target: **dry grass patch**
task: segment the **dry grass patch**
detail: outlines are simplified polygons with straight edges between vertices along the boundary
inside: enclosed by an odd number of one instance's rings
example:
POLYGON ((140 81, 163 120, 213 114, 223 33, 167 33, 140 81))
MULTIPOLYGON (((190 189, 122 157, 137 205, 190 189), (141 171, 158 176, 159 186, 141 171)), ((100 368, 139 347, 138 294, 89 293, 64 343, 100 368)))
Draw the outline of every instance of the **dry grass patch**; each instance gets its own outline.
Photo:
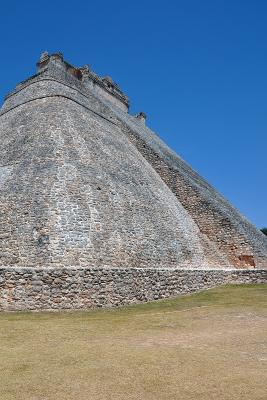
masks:
POLYGON ((267 353, 266 346, 267 338, 266 307, 267 285, 226 286, 225 287, 169 300, 111 310, 100 310, 84 312, 40 313, 0 313, 0 400, 66 400, 71 399, 88 400, 166 400, 178 399, 255 400, 266 399, 267 387, 267 353))

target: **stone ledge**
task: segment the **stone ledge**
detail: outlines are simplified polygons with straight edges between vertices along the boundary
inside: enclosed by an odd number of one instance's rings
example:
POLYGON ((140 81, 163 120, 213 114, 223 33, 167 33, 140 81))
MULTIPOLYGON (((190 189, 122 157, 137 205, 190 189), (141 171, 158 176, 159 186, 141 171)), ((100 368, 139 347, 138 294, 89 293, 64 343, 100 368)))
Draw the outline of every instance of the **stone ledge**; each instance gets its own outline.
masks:
POLYGON ((215 270, 157 269, 131 268, 127 269, 111 268, 52 268, 0 267, 0 311, 30 310, 57 310, 88 309, 98 307, 111 307, 172 297, 181 294, 191 293, 225 284, 234 283, 238 284, 247 283, 267 283, 267 270, 255 270, 250 269, 242 270, 233 269, 215 270))

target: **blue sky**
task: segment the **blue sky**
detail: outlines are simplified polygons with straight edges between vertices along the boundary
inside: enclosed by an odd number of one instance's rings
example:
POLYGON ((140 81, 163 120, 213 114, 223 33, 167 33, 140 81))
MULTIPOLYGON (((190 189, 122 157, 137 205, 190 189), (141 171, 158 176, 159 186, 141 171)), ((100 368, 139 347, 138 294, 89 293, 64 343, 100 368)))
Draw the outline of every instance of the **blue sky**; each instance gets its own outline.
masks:
POLYGON ((144 111, 148 116, 147 124, 166 142, 212 184, 258 227, 267 226, 267 189, 266 185, 267 159, 267 2, 260 0, 243 1, 229 0, 139 1, 61 1, 15 1, 1 2, 0 25, 1 49, 0 99, 19 82, 35 72, 35 65, 41 51, 63 52, 65 59, 75 65, 89 64, 99 75, 110 75, 130 98, 131 112, 144 111))

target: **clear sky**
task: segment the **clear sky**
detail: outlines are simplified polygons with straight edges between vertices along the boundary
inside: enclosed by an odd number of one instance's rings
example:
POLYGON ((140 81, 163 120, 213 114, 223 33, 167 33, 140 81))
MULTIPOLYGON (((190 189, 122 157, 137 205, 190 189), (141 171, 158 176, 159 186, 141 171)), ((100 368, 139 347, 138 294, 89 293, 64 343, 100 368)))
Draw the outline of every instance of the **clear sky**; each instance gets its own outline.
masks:
POLYGON ((267 61, 267 1, 261 0, 169 0, 161 1, 153 0, 71 1, 65 0, 43 1, 1 1, 0 16, 1 57, 0 99, 19 82, 35 72, 35 65, 41 51, 62 51, 66 60, 77 66, 89 64, 94 71, 101 75, 110 75, 130 98, 131 104, 130 112, 144 111, 148 117, 147 123, 166 142, 212 184, 258 227, 267 226, 267 61))

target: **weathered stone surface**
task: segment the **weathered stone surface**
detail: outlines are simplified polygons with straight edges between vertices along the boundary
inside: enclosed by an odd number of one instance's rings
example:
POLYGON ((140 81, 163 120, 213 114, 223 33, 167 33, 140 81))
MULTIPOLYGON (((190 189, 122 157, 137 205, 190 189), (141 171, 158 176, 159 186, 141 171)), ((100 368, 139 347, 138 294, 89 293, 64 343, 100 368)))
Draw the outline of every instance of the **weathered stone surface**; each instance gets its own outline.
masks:
POLYGON ((58 268, 45 267, 41 269, 10 267, 8 268, 0 268, 0 310, 25 310, 64 309, 86 309, 103 306, 111 307, 166 298, 182 294, 190 293, 224 284, 235 283, 263 283, 267 281, 267 270, 236 269, 218 270, 190 270, 186 269, 126 268, 58 268))
MULTIPOLYGON (((91 303, 92 297, 107 296, 106 289, 101 286, 103 281, 109 288, 111 297, 114 301, 114 281, 123 288, 127 285, 126 273, 137 267, 139 271, 149 269, 150 273, 138 275, 150 284, 150 279, 155 279, 157 269, 198 269, 267 268, 267 239, 231 205, 157 137, 145 124, 145 114, 141 113, 136 117, 128 114, 128 99, 110 77, 102 79, 87 67, 75 68, 64 61, 61 53, 50 55, 43 53, 39 62, 37 75, 21 83, 6 99, 0 113, 0 264, 6 272, 2 276, 7 282, 5 288, 16 290, 16 280, 7 280, 10 268, 21 268, 22 276, 16 298, 24 296, 22 280, 32 279, 33 269, 37 271, 38 277, 34 292, 41 290, 47 301, 52 294, 63 308, 65 291, 78 298, 69 303, 76 307, 79 301, 91 303), (88 288, 80 294, 78 282, 88 288), (83 280, 90 275, 93 280, 83 280), (69 272, 62 276, 63 269, 69 272)), ((177 284, 176 273, 165 295, 174 293, 177 284)), ((32 301, 37 301, 36 296, 31 294, 32 301)), ((46 308, 43 300, 39 308, 46 308)), ((142 290, 142 299, 147 297, 142 290)), ((133 301, 139 300, 133 294, 133 301)), ((123 303, 120 296, 118 304, 123 303)))

